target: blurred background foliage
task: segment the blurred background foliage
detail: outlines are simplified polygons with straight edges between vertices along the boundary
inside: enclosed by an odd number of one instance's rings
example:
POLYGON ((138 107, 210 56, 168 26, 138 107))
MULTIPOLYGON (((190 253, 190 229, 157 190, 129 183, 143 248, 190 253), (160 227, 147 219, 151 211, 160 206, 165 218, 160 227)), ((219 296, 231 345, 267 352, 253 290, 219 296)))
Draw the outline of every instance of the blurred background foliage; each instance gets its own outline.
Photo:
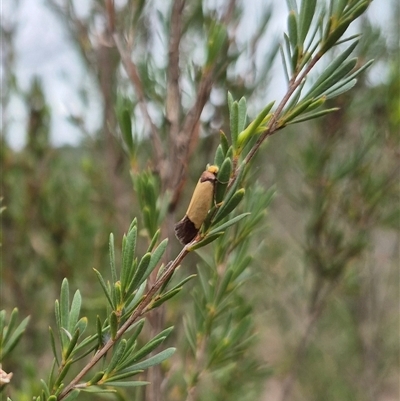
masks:
MULTIPOLYGON (((345 400, 396 401, 399 391, 399 163, 400 83, 398 43, 390 42, 364 17, 359 29, 363 35, 357 51, 361 60, 375 59, 383 78, 374 86, 364 73, 352 91, 330 101, 329 107, 340 107, 340 111, 318 120, 292 126, 268 140, 268 145, 256 156, 245 201, 255 219, 252 233, 240 233, 240 227, 185 260, 183 268, 199 275, 167 307, 164 320, 176 329, 167 341, 172 345, 182 344, 177 354, 166 362, 162 391, 166 400, 226 400, 231 399, 254 400, 345 400), (202 313, 211 305, 207 298, 222 285, 240 287, 229 302, 230 313, 222 316, 202 313), (229 352, 218 359, 224 333, 242 324, 234 345, 228 344, 229 352), (199 359, 189 333, 198 333, 194 340, 202 353, 199 359), (277 192, 265 214, 272 185, 277 192), (203 387, 190 393, 201 378, 203 387), (244 354, 239 347, 247 340, 244 354)), ((54 147, 50 140, 51 107, 44 94, 42 81, 35 79, 27 93, 21 91, 13 71, 12 47, 15 31, 3 29, 9 52, 5 64, 3 106, 6 110, 10 94, 18 93, 28 112, 25 147, 17 152, 7 144, 11 134, 4 120, 1 151, 3 205, 2 226, 1 308, 10 312, 16 305, 21 317, 32 316, 18 348, 2 364, 15 374, 10 392, 16 400, 24 401, 38 388, 38 378, 44 378, 53 358, 48 343, 48 326, 53 323, 53 304, 63 277, 67 277, 72 288, 79 288, 84 298, 84 313, 91 321, 104 312, 100 288, 91 267, 102 270, 107 266, 108 236, 113 231, 118 244, 133 217, 142 215, 143 205, 135 193, 143 175, 155 170, 152 142, 146 133, 143 111, 114 48, 108 45, 103 5, 95 1, 86 18, 78 18, 71 3, 48 0, 48 4, 61 19, 86 64, 88 73, 97 82, 103 105, 103 123, 99 132, 86 132, 85 115, 71 117, 71 122, 81 129, 85 139, 75 146, 54 147), (121 118, 125 106, 140 116, 131 122, 134 142, 125 141, 121 118), (97 25, 98 35, 90 34, 97 25)), ((234 30, 240 22, 241 5, 231 1, 226 8, 195 1, 187 5, 181 53, 185 79, 178 119, 182 119, 201 79, 200 63, 213 64, 214 84, 204 108, 187 173, 187 182, 174 212, 165 218, 176 222, 184 212, 193 187, 205 165, 212 161, 221 128, 228 133, 229 120, 225 96, 228 90, 237 98, 247 96, 251 108, 264 103, 277 46, 273 33, 267 29, 274 8, 268 6, 245 44, 231 34, 228 53, 227 43, 222 41, 219 57, 211 52, 205 57, 195 46, 224 35, 215 21, 224 10, 229 29, 234 30), (261 58, 262 42, 267 39, 271 43, 261 58), (255 56, 263 59, 262 68, 256 67, 255 56)), ((173 24, 164 8, 149 7, 142 1, 135 1, 133 8, 122 2, 116 19, 117 24, 131 26, 130 38, 136 41, 134 54, 145 97, 162 138, 167 137, 171 122, 163 113, 167 90, 164 77, 168 70, 162 57, 157 57, 156 36, 164 37, 173 24)), ((139 248, 144 251, 157 223, 152 221, 148 233, 143 229, 139 248)), ((394 5, 393 26, 398 22, 399 6, 394 5)), ((177 240, 168 252, 174 253, 179 249, 177 240)), ((155 196, 163 189, 154 181, 155 196)), ((120 392, 120 399, 130 399, 127 392, 120 392)), ((159 219, 167 212, 160 210, 159 219)))

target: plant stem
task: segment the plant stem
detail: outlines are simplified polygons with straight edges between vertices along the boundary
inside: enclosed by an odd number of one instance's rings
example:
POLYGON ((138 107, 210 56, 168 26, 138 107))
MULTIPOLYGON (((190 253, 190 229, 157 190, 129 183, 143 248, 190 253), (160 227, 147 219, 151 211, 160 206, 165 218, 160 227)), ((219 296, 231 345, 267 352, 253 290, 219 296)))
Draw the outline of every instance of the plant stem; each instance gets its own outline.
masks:
POLYGON ((91 370, 122 336, 133 323, 147 312, 146 308, 150 303, 157 292, 161 287, 165 281, 169 280, 169 279, 181 262, 187 255, 189 253, 188 248, 198 242, 200 240, 196 239, 185 246, 174 260, 169 263, 165 271, 144 296, 142 300, 132 314, 117 332, 114 339, 109 339, 105 345, 98 351, 86 365, 65 388, 58 398, 58 401, 62 400, 77 386, 82 387, 79 381, 91 370))

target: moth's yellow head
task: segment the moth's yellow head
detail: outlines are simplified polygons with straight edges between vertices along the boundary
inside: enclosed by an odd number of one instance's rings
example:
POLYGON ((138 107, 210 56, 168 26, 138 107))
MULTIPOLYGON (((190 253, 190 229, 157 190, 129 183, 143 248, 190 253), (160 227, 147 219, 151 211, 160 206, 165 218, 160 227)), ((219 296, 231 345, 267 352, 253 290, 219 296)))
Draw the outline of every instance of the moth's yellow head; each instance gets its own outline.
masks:
POLYGON ((219 170, 218 166, 214 165, 210 165, 208 166, 206 171, 207 171, 215 175, 217 174, 219 170))

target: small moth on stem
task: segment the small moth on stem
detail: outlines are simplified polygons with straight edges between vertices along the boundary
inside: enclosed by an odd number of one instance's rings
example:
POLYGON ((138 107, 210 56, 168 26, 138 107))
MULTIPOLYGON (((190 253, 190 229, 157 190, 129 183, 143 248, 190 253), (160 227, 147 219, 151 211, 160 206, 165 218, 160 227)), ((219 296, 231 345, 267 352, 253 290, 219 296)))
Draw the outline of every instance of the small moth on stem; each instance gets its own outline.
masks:
POLYGON ((202 173, 194 191, 186 213, 182 220, 175 224, 175 235, 182 244, 187 244, 195 238, 209 211, 214 200, 215 186, 217 179, 218 167, 214 165, 211 165, 202 173))

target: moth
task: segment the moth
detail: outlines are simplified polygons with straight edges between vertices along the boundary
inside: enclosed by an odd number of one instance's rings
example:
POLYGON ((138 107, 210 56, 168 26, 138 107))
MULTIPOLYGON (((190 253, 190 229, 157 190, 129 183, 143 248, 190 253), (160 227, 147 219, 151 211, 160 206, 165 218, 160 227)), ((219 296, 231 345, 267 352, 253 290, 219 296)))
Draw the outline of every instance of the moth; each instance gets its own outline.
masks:
POLYGON ((206 218, 209 211, 214 200, 215 187, 217 179, 218 167, 214 165, 211 165, 202 173, 193 193, 192 197, 185 215, 179 222, 175 224, 175 234, 178 240, 183 244, 187 244, 193 240, 196 236, 203 223, 206 218))

